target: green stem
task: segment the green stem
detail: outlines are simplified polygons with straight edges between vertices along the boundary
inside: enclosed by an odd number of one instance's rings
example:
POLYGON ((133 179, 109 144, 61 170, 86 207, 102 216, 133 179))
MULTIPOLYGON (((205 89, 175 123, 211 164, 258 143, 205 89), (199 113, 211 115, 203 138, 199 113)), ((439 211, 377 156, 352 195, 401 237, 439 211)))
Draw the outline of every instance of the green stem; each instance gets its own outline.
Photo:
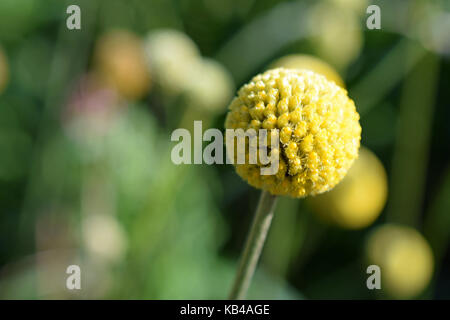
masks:
POLYGON ((275 209, 276 201, 277 197, 272 195, 266 191, 262 191, 252 224, 251 230, 247 239, 245 247, 241 257, 240 263, 232 290, 231 291, 229 298, 234 300, 245 299, 250 283, 254 273, 272 220, 275 209))

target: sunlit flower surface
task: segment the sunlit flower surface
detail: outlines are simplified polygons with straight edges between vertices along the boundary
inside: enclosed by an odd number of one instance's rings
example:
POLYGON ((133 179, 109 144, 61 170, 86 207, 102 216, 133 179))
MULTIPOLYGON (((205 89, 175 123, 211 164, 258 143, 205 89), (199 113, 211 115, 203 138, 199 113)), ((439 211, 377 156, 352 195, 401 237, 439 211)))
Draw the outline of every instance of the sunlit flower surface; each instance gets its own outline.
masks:
POLYGON ((229 107, 229 112, 224 126, 229 129, 279 129, 280 149, 270 150, 270 155, 279 154, 279 169, 275 175, 260 175, 261 164, 236 164, 236 172, 252 186, 266 190, 276 195, 288 195, 294 197, 302 197, 312 194, 319 194, 333 188, 345 175, 357 156, 360 143, 361 128, 359 124, 359 117, 352 100, 348 98, 346 91, 323 76, 310 71, 279 68, 271 70, 256 76, 247 84, 241 88, 229 107))

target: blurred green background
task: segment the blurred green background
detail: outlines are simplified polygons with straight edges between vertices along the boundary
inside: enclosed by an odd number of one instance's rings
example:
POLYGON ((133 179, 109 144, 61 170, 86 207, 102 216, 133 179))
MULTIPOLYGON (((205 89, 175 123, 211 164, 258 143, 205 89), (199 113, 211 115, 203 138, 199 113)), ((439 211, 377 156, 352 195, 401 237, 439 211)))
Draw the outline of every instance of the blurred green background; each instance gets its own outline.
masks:
MULTIPOLYGON (((226 299, 259 194, 238 177, 231 165, 174 165, 170 159, 172 130, 181 127, 191 129, 193 120, 203 120, 203 128, 223 128, 227 105, 238 88, 283 55, 308 54, 332 66, 339 73, 361 116, 362 144, 376 154, 387 171, 388 198, 369 225, 351 230, 317 218, 307 200, 282 198, 279 202, 273 223, 249 297, 259 299, 373 299, 397 297, 382 290, 367 290, 367 239, 373 230, 388 223, 402 224, 418 230, 430 245, 434 263, 432 275, 423 287, 408 298, 450 299, 450 108, 450 1, 396 1, 332 0, 310 1, 255 0, 96 0, 74 1, 46 0, 0 0, 0 299, 23 299, 222 299, 226 299), (75 264, 81 266, 82 290, 66 289, 66 267, 75 264), (366 29, 367 8, 371 3, 381 7, 381 30, 366 29), (76 3, 81 9, 81 30, 68 30, 66 7, 76 3)), ((407 265, 421 264, 413 256, 407 265)), ((404 271, 413 283, 414 272, 404 271)))

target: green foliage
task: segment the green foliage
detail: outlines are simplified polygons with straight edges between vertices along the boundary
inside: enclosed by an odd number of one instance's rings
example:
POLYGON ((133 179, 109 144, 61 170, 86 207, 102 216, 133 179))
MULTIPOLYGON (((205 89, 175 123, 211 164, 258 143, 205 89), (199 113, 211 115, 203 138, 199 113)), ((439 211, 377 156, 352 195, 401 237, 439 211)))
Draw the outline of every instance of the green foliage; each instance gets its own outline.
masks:
MULTIPOLYGON (((0 298, 41 299, 46 298, 225 299, 229 292, 255 204, 254 191, 238 178, 231 165, 174 165, 170 160, 172 130, 200 118, 204 125, 222 129, 227 105, 223 105, 215 115, 204 111, 183 95, 170 96, 163 92, 149 70, 153 84, 147 95, 138 101, 128 101, 105 88, 102 81, 91 83, 85 79, 97 76, 93 55, 96 40, 106 31, 119 28, 132 32, 143 39, 149 32, 163 27, 182 31, 196 43, 202 57, 221 63, 238 86, 285 54, 306 53, 320 57, 328 56, 313 45, 319 35, 313 33, 308 19, 316 1, 238 0, 75 1, 82 9, 82 30, 66 30, 66 2, 55 0, 0 0, 0 50, 6 55, 9 72, 7 86, 0 94, 0 298), (69 264, 79 264, 86 279, 80 292, 70 292, 64 288, 65 270, 69 264), (98 215, 109 220, 110 229, 104 224, 94 231, 94 246, 87 236, 86 221, 98 215)), ((423 298, 449 297, 449 290, 438 285, 449 276, 450 180, 449 172, 450 134, 448 127, 449 56, 421 35, 401 4, 383 1, 382 31, 365 30, 364 13, 358 13, 362 46, 346 65, 340 67, 349 94, 361 114, 362 144, 371 148, 385 165, 393 192, 389 194, 388 207, 374 225, 390 222, 393 217, 403 223, 413 222, 431 244, 436 260, 434 280, 423 298), (411 23, 399 27, 397 10, 411 23)), ((311 209, 296 200, 281 199, 249 297, 259 299, 345 298, 375 298, 380 297, 366 289, 364 240, 372 227, 356 231, 345 231, 325 226, 313 217, 311 209)), ((423 24, 430 23, 423 10, 417 5, 416 14, 423 13, 423 24)), ((448 8, 436 7, 436 12, 448 14, 448 8)))

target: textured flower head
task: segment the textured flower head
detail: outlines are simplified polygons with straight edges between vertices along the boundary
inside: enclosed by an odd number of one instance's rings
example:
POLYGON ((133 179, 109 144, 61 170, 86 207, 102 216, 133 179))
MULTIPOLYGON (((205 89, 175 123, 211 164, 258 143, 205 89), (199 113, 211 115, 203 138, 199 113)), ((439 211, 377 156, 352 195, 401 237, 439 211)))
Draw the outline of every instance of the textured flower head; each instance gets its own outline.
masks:
POLYGON ((426 240, 419 232, 412 228, 393 224, 388 224, 380 227, 375 230, 368 239, 367 248, 367 255, 370 263, 378 265, 382 271, 382 287, 387 293, 393 297, 401 299, 405 299, 417 296, 430 282, 434 267, 434 260, 432 251, 426 240))
POLYGON ((264 164, 238 164, 234 161, 237 173, 251 185, 266 190, 275 195, 288 195, 294 197, 302 197, 312 194, 319 194, 333 188, 345 175, 357 156, 360 143, 361 128, 359 124, 359 115, 352 100, 348 98, 346 91, 324 77, 311 71, 279 68, 267 71, 255 77, 238 91, 238 95, 231 102, 225 124, 226 129, 254 129, 279 130, 279 150, 268 150, 268 153, 279 155, 279 166, 275 175, 261 175, 260 169, 264 164))
POLYGON ((83 222, 83 241, 89 253, 99 258, 107 260, 110 262, 118 262, 126 250, 126 235, 120 224, 112 214, 94 214, 88 216, 83 222))
POLYGON ((309 198, 309 202, 315 212, 326 221, 330 223, 344 228, 353 229, 363 228, 373 223, 380 214, 386 202, 387 196, 387 176, 381 161, 367 148, 361 147, 358 158, 355 162, 342 182, 331 191, 318 196, 309 198))

